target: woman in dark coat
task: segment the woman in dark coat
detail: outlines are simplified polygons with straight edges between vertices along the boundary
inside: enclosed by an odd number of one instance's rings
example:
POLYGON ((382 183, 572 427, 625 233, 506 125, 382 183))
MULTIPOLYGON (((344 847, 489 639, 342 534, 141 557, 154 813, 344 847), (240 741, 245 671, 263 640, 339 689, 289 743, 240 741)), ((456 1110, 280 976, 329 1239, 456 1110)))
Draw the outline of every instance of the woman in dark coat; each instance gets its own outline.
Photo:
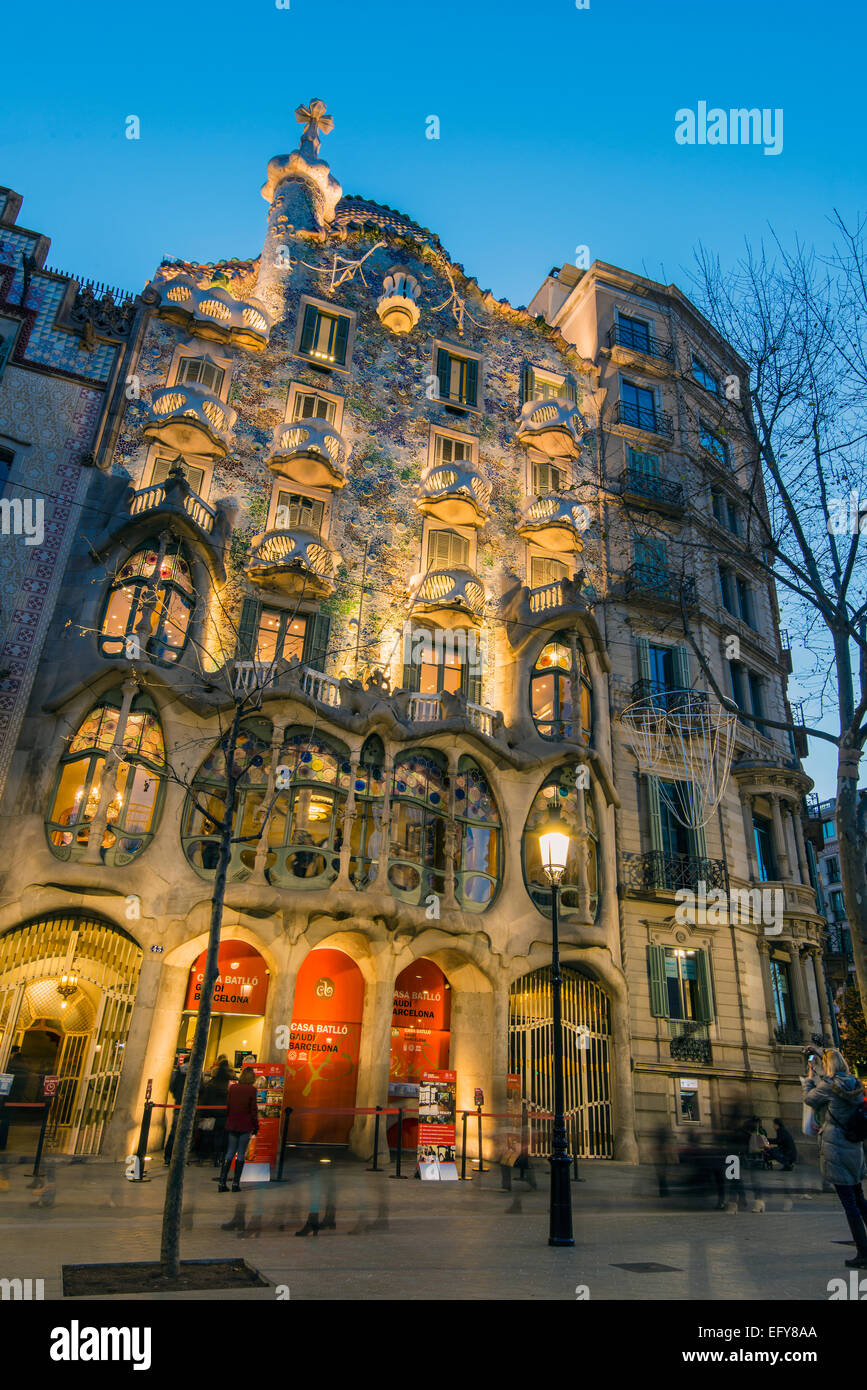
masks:
POLYGON ((856 1245, 856 1257, 844 1262, 850 1268, 867 1268, 867 1203, 861 1183, 867 1171, 863 1144, 846 1139, 845 1131, 865 1094, 862 1082, 851 1073, 838 1049, 830 1048, 822 1053, 821 1068, 816 1057, 810 1059, 810 1073, 803 1081, 805 1103, 814 1109, 819 1131, 819 1166, 823 1177, 834 1186, 842 1205, 856 1245))
POLYGON ((232 1191, 240 1191, 240 1181, 250 1137, 258 1132, 259 1124, 256 1097, 255 1073, 252 1067, 243 1068, 238 1082, 229 1086, 226 1128, 226 1148, 221 1170, 218 1191, 223 1192, 228 1190, 226 1182, 233 1158, 236 1159, 232 1191))
POLYGON ((202 1098, 202 1103, 215 1108, 207 1113, 215 1120, 211 1135, 213 1162, 215 1166, 222 1161, 225 1144, 225 1139, 228 1093, 230 1084, 235 1078, 226 1056, 220 1056, 207 1087, 206 1098, 202 1098))

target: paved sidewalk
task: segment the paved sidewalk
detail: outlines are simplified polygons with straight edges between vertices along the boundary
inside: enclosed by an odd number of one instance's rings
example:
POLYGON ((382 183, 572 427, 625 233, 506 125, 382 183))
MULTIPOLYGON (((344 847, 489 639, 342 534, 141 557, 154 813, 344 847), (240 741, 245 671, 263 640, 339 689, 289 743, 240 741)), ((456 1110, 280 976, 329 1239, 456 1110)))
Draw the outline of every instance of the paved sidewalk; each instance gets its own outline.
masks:
MULTIPOLYGON (((515 1180, 512 1193, 500 1191, 500 1168, 474 1175, 472 1182, 443 1184, 394 1179, 347 1160, 327 1165, 296 1159, 286 1165, 289 1182, 242 1190, 241 1196, 218 1194, 212 1168, 187 1168, 182 1259, 244 1257, 293 1300, 478 1299, 573 1300, 582 1285, 593 1299, 826 1300, 828 1280, 847 1274, 842 1262, 854 1252, 837 1198, 822 1192, 818 1172, 806 1168, 760 1175, 765 1210, 753 1212, 754 1194, 747 1190, 745 1209, 717 1211, 714 1195, 676 1192, 660 1200, 652 1169, 600 1162, 581 1164, 582 1182, 572 1184, 576 1248, 552 1250, 547 1244, 547 1168, 536 1163, 537 1190, 515 1180), (335 1228, 302 1239, 294 1236, 306 1218, 314 1173, 323 1193, 322 1212, 330 1190, 335 1209, 335 1228), (235 1217, 235 1230, 220 1229, 235 1217)), ((124 1179, 122 1164, 54 1159, 55 1187, 47 1206, 29 1185, 31 1166, 11 1163, 8 1190, 0 1190, 0 1278, 42 1278, 47 1299, 60 1298, 62 1264, 157 1259, 166 1170, 159 1155, 151 1161, 152 1180, 138 1185, 124 1179)), ((223 1294, 158 1295, 165 1298, 275 1300, 277 1289, 270 1287, 223 1294)))

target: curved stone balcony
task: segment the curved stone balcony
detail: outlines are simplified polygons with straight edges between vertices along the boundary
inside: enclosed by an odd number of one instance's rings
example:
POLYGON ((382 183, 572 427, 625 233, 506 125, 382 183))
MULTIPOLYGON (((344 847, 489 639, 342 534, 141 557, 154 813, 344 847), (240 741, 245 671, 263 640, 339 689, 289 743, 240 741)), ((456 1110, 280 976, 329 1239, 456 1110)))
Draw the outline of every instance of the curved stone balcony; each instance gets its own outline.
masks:
POLYGON ((423 514, 448 523, 463 525, 482 525, 487 517, 491 495, 491 487, 472 466, 457 463, 446 463, 433 466, 423 474, 416 506, 423 514))
POLYGON ((565 398, 543 398, 529 401, 523 406, 517 428, 517 440, 523 445, 537 449, 552 459, 578 457, 581 440, 586 430, 586 425, 575 403, 565 398))
POLYGON ((335 568, 335 555, 317 534, 299 529, 272 530, 253 537, 250 556, 245 567, 249 579, 292 594, 303 594, 310 597, 322 597, 332 593, 335 568))
POLYGON ((190 276, 179 276, 171 280, 151 282, 147 288, 160 297, 158 312, 161 318, 185 328, 197 337, 254 350, 262 350, 267 345, 273 321, 266 309, 255 300, 245 301, 235 299, 227 289, 217 285, 202 289, 190 276))
POLYGON ((175 385, 154 391, 150 411, 150 418, 142 430, 145 436, 175 449, 182 454, 197 453, 224 457, 228 451, 228 436, 237 418, 237 413, 222 401, 201 387, 193 385, 175 385))
POLYGON ((396 334, 408 333, 418 323, 420 312, 417 302, 420 296, 421 288, 414 276, 400 268, 395 268, 385 276, 383 283, 383 291, 376 305, 376 311, 380 319, 387 328, 396 334))
POLYGON ((185 480, 177 483, 171 474, 167 480, 133 492, 129 505, 130 516, 136 516, 156 512, 181 510, 197 530, 208 536, 213 532, 216 518, 216 511, 194 492, 184 486, 185 480))
POLYGON ((346 484, 345 470, 349 451, 342 437, 328 421, 319 417, 311 417, 277 426, 274 431, 272 442, 266 461, 269 468, 280 476, 296 484, 337 489, 346 484))
POLYGON ((425 575, 414 600, 413 612, 437 614, 439 624, 444 627, 458 627, 465 624, 467 616, 478 622, 484 610, 485 596, 484 587, 475 572, 465 566, 455 566, 448 569, 431 571, 425 575))
POLYGON ((583 548, 583 534, 589 523, 589 514, 585 506, 572 497, 560 494, 549 494, 536 499, 525 506, 517 527, 518 533, 523 539, 536 541, 550 551, 579 553, 583 548))

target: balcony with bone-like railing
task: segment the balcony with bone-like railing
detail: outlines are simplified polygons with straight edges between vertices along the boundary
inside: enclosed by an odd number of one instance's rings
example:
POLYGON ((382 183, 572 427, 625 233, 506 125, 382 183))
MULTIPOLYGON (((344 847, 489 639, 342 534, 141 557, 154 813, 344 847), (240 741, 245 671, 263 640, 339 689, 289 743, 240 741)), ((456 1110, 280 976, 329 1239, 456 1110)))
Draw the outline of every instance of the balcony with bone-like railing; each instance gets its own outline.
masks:
POLYGON ((415 503, 422 514, 449 524, 476 526, 482 525, 487 518, 491 495, 491 487, 467 461, 456 461, 437 464, 426 470, 421 479, 419 497, 415 503))
POLYGON ((519 418, 516 435, 518 442, 527 447, 533 447, 552 459, 574 458, 578 456, 582 439, 586 431, 586 424, 574 401, 560 397, 532 399, 524 405, 519 418))
POLYGON ((157 513, 183 514, 198 531, 207 537, 213 533, 218 513, 191 489, 179 465, 174 465, 165 480, 133 492, 129 500, 129 511, 131 516, 151 516, 157 513))
POLYGON ((478 576, 469 567, 460 565, 428 572, 421 582, 413 602, 413 612, 437 614, 441 626, 458 626, 468 617, 476 621, 481 618, 485 603, 485 590, 478 576))
POLYGON ((290 482, 304 486, 334 489, 342 488, 346 482, 346 468, 349 451, 340 433, 324 418, 311 417, 275 427, 266 462, 271 471, 290 482))
POLYGON ((158 313, 160 317, 185 329, 196 337, 258 351, 267 346, 273 322, 272 317, 257 300, 237 300, 226 288, 216 285, 201 289, 190 276, 181 275, 169 280, 152 282, 146 287, 145 298, 151 292, 159 297, 158 313))
POLYGON ((318 534, 297 528, 271 530, 253 537, 245 571, 251 580, 285 592, 313 598, 323 597, 333 592, 336 561, 334 553, 318 534))
POLYGON ((535 541, 550 551, 575 553, 583 550, 583 533, 586 529, 589 518, 587 509, 574 495, 551 493, 527 503, 523 509, 517 528, 518 533, 525 541, 535 541))
POLYGON ((182 454, 193 453, 223 457, 227 454, 229 445, 228 437, 237 419, 237 412, 201 386, 178 384, 154 390, 149 417, 142 431, 145 437, 177 450, 182 454))

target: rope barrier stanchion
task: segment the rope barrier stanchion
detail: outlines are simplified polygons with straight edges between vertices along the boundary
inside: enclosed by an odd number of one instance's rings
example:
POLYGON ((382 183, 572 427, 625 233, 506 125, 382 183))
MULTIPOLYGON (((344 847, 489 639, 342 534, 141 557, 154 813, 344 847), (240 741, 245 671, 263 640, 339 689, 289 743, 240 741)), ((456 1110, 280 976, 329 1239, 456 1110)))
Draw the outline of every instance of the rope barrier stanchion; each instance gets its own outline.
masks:
POLYGON ((149 1099, 145 1100, 139 1138, 135 1156, 137 1161, 134 1181, 145 1181, 145 1159, 149 1137, 150 1126, 154 1103, 149 1099))
POLYGON ((42 1105, 43 1112, 42 1117, 35 1158, 34 1167, 31 1176, 34 1178, 38 1177, 51 1103, 51 1098, 46 1098, 42 1105))
POLYGON ((467 1128, 468 1112, 464 1110, 462 1122, 462 1156, 460 1181, 472 1181, 466 1175, 467 1139, 467 1128))
POLYGON ((573 1116, 573 1169, 572 1180, 576 1182, 582 1182, 586 1180, 579 1175, 578 1158, 579 1134, 579 1117, 577 1111, 573 1116))
POLYGON ((477 1108, 478 1140, 478 1170, 480 1174, 487 1171, 484 1166, 483 1159, 482 1132, 482 1107, 480 1104, 477 1108))
POLYGON ((277 1174, 275 1181, 279 1182, 283 1180, 283 1173, 285 1154, 286 1138, 289 1122, 294 1108, 288 1105, 284 1110, 281 1128, 281 1135, 277 1174))
POLYGON ((378 1150, 380 1130, 380 1116, 382 1112, 382 1107, 377 1104, 374 1126, 373 1157, 373 1161, 371 1166, 367 1171, 375 1172, 380 1171, 378 1167, 378 1150))
POLYGON ((403 1108, 399 1107, 397 1111, 398 1115, 398 1136, 396 1162, 396 1170, 392 1177, 399 1180, 404 1176, 401 1171, 402 1152, 403 1140, 403 1119, 404 1113, 403 1108))

